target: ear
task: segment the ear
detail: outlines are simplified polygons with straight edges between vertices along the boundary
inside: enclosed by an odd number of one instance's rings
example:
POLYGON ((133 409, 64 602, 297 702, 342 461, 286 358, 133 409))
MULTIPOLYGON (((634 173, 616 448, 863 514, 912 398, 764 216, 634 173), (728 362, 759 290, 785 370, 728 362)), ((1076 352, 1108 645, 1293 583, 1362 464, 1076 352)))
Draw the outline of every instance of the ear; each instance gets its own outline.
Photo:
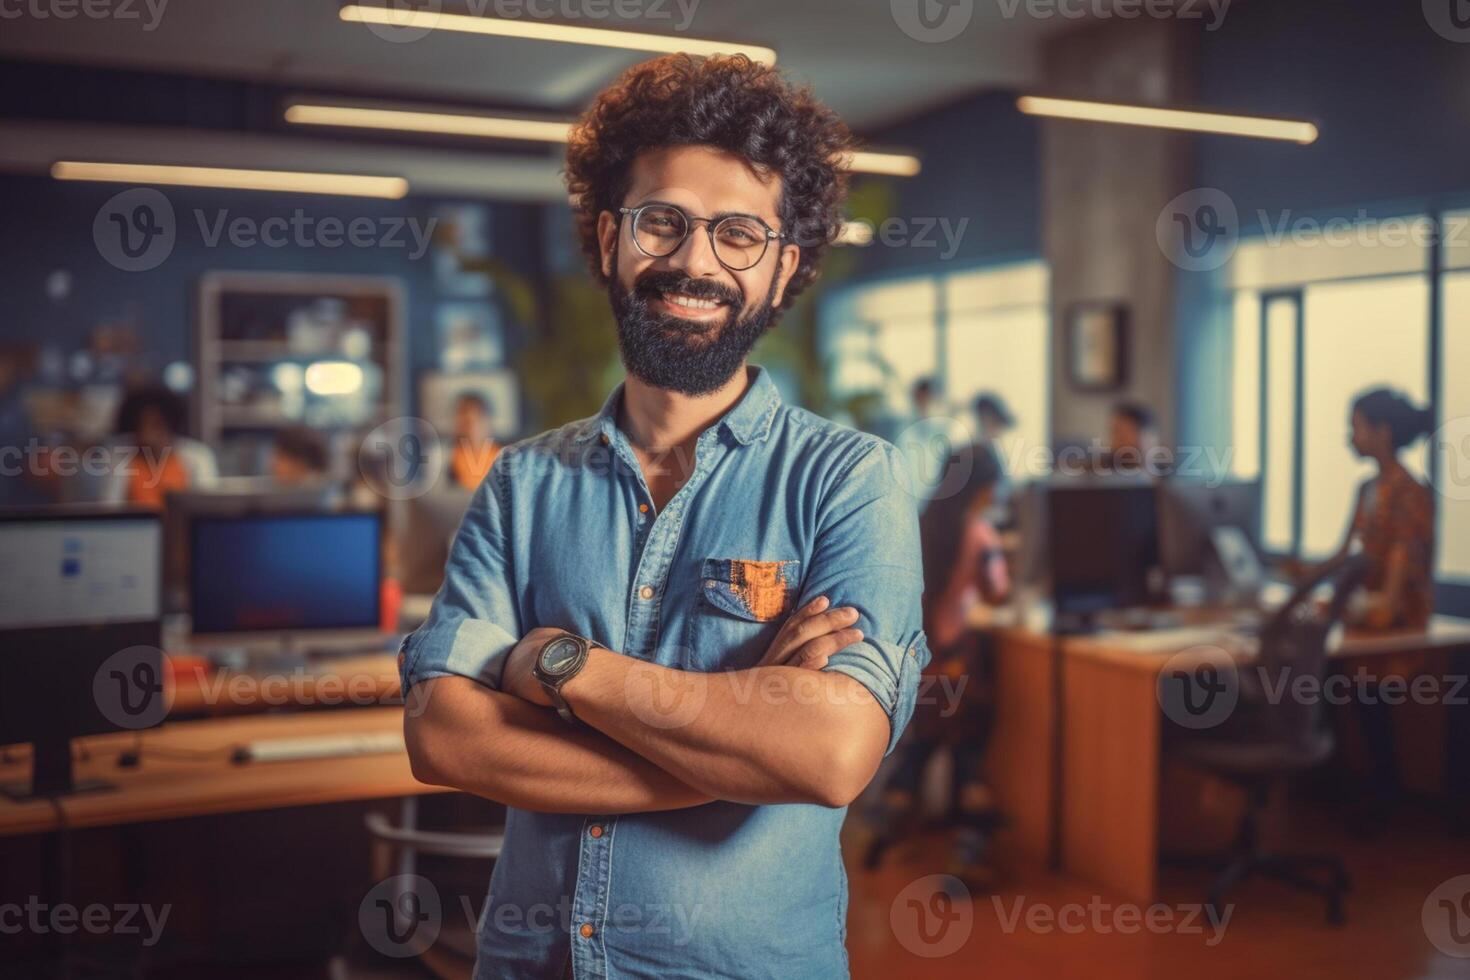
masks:
POLYGON ((600 265, 604 278, 611 279, 615 273, 612 267, 614 250, 620 226, 619 216, 604 209, 598 216, 597 232, 600 249, 600 265))
POLYGON ((789 243, 782 246, 779 252, 780 264, 777 276, 777 281, 772 306, 778 309, 784 297, 787 285, 797 269, 800 258, 800 249, 797 245, 789 243))

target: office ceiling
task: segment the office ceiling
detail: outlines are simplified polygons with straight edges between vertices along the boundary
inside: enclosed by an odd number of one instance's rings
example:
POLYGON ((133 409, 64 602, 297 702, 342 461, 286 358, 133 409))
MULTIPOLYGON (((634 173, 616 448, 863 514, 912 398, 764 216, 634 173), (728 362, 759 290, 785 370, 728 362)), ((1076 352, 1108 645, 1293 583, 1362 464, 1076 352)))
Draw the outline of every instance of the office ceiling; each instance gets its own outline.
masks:
MULTIPOLYGON (((338 0, 105 0, 75 6, 27 4, 0 29, 0 56, 262 81, 426 101, 440 100, 557 113, 574 111, 621 69, 645 56, 602 48, 434 31, 412 42, 385 40, 367 26, 340 21, 338 0), (87 8, 111 13, 105 17, 87 16, 87 8), (57 18, 57 9, 70 9, 70 19, 57 18)), ((442 0, 446 12, 456 4, 489 13, 530 9, 584 12, 574 23, 761 44, 777 49, 780 65, 840 112, 854 127, 872 127, 916 109, 985 88, 1019 86, 1035 80, 1038 41, 1050 32, 1076 25, 1076 20, 1026 17, 1024 5, 970 0, 454 0, 442 0), (935 44, 916 40, 897 25, 919 3, 933 16, 970 10, 970 22, 956 38, 935 44), (628 7, 642 11, 640 22, 590 19, 585 12, 628 7)), ((440 0, 414 0, 417 6, 438 7, 440 0)))

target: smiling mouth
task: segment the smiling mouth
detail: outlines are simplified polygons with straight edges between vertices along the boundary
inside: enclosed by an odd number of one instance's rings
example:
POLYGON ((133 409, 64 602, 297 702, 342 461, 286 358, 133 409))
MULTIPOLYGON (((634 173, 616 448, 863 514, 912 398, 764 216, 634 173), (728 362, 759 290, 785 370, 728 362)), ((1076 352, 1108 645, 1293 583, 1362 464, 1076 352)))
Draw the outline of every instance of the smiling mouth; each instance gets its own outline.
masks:
POLYGON ((708 319, 719 315, 728 305, 724 301, 675 292, 657 293, 657 302, 667 311, 681 317, 692 319, 708 319))

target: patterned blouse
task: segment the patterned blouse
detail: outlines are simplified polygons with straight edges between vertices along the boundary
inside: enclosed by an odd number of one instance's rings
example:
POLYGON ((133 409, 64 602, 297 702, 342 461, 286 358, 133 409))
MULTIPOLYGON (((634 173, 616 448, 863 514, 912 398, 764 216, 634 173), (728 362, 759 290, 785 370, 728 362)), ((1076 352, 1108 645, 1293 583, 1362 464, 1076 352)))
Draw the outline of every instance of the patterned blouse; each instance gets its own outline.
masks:
POLYGON ((1396 628, 1422 628, 1428 621, 1433 605, 1433 558, 1435 507, 1433 493, 1401 466, 1392 466, 1360 487, 1351 533, 1360 540, 1370 561, 1365 585, 1370 592, 1382 592, 1388 585, 1390 560, 1396 548, 1402 546, 1405 554, 1402 594, 1391 611, 1392 621, 1384 625, 1396 628))

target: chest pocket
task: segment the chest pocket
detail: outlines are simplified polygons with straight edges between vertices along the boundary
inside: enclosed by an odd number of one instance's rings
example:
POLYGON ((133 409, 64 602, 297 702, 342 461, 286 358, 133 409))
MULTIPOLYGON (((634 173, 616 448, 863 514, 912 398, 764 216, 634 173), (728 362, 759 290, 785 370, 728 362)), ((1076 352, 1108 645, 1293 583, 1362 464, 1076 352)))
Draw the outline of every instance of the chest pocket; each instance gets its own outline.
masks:
POLYGON ((698 603, 689 621, 685 639, 689 666, 696 670, 711 671, 743 669, 757 664, 794 608, 800 584, 800 562, 794 559, 766 560, 709 557, 702 561, 698 603))

